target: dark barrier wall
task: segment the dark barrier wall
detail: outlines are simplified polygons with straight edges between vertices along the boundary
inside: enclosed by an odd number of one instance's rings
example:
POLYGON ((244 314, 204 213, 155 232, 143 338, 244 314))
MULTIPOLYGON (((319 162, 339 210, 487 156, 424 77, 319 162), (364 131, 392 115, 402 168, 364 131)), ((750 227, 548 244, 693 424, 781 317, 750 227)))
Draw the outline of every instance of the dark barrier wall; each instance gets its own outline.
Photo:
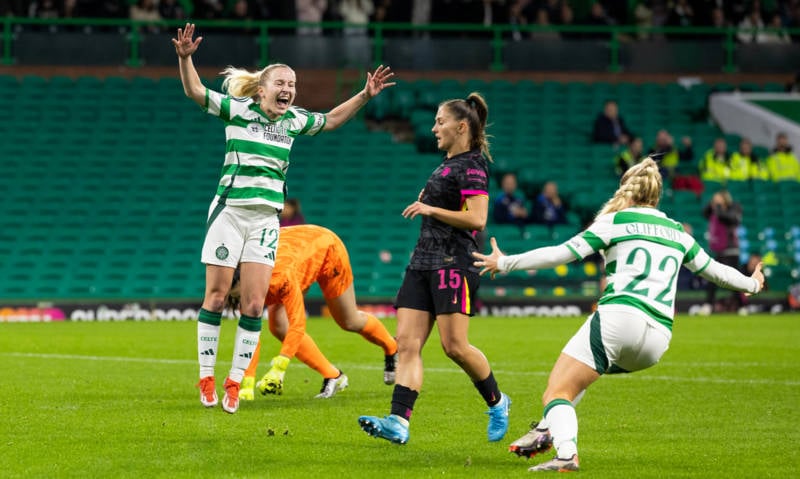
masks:
POLYGON ((724 70, 725 54, 722 41, 688 41, 684 40, 668 41, 663 40, 622 44, 620 50, 620 63, 622 70, 638 73, 669 72, 682 73, 700 72, 707 73, 717 73, 724 70))
POLYGON ((516 71, 604 71, 609 67, 609 51, 608 42, 593 40, 572 40, 566 41, 557 39, 533 40, 525 40, 506 44, 503 51, 503 58, 508 69, 516 71))
MULTIPOLYGON (((198 22, 198 32, 206 39, 196 57, 205 65, 261 66, 273 62, 284 62, 299 68, 333 69, 386 63, 403 70, 454 70, 612 72, 661 73, 718 72, 789 73, 800 70, 800 43, 784 45, 735 43, 737 29, 604 27, 518 27, 522 32, 512 32, 509 25, 486 27, 474 25, 441 24, 420 26, 405 24, 370 24, 364 34, 344 35, 342 23, 323 23, 324 35, 296 35, 294 22, 207 22, 198 22), (637 36, 647 37, 642 40, 631 40, 637 36)), ((144 33, 143 25, 125 20, 74 19, 64 20, 8 18, 0 19, 0 63, 8 65, 97 65, 161 66, 175 64, 175 56, 170 40, 179 22, 158 23, 161 33, 144 33)), ((793 36, 800 39, 800 29, 791 29, 793 36)))

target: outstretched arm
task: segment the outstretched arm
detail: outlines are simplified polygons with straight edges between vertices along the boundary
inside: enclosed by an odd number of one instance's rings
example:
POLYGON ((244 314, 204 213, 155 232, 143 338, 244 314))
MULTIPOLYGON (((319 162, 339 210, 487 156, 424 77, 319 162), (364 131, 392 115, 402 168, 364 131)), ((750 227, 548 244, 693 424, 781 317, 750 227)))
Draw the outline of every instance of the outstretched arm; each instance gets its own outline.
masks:
POLYGON ((205 107, 205 95, 206 91, 193 64, 191 56, 197 49, 203 37, 193 38, 195 28, 194 24, 187 23, 184 29, 178 29, 177 34, 177 39, 173 38, 172 41, 179 59, 179 65, 180 75, 185 94, 201 107, 205 107))
POLYGON ((473 256, 478 260, 474 262, 475 266, 483 268, 480 274, 490 273, 492 277, 499 272, 507 272, 517 270, 549 269, 578 259, 572 251, 564 244, 554 246, 538 248, 521 254, 508 256, 502 253, 497 244, 496 240, 493 236, 490 240, 492 251, 488 256, 474 251, 473 256))
POLYGON ((341 126, 353 117, 357 111, 361 109, 371 98, 377 95, 385 88, 395 85, 395 82, 387 82, 394 74, 389 67, 385 67, 381 65, 373 73, 367 72, 367 77, 365 86, 363 90, 346 101, 336 107, 326 114, 326 121, 323 131, 333 130, 341 126))
POLYGON ((751 276, 746 276, 734 268, 723 264, 711 259, 707 267, 698 273, 702 277, 722 287, 733 290, 752 294, 756 294, 763 289, 765 279, 762 270, 762 262, 757 263, 751 276))

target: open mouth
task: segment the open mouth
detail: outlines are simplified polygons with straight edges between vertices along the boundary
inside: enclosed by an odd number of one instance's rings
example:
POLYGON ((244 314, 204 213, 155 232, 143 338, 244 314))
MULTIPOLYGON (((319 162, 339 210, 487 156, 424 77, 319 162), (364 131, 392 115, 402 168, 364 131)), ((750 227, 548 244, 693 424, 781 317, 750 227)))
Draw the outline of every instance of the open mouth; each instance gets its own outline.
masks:
POLYGON ((288 108, 290 102, 288 97, 280 97, 276 99, 276 102, 279 107, 283 107, 288 108))

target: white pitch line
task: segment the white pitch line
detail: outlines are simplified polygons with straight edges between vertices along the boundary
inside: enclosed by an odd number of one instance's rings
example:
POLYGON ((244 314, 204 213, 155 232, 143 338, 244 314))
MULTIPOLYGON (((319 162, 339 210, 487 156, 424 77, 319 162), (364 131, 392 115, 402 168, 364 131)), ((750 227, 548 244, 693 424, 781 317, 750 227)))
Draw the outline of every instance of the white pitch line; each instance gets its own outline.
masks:
MULTIPOLYGON (((676 382, 732 384, 772 385, 783 386, 800 386, 800 381, 792 380, 752 379, 738 379, 710 377, 669 376, 661 375, 650 375, 645 373, 625 374, 611 376, 625 379, 676 382)), ((177 364, 196 365, 198 361, 191 359, 172 359, 107 356, 11 352, 0 352, 0 356, 43 359, 57 359, 120 362, 128 362, 158 364, 177 364)), ((526 376, 545 377, 549 375, 549 368, 547 370, 535 371, 495 370, 498 375, 511 376, 526 376)), ((382 367, 362 364, 348 363, 340 363, 347 370, 382 370, 382 367)), ((425 373, 454 373, 461 374, 462 370, 455 368, 425 368, 425 373)), ((729 364, 734 367, 739 363, 708 363, 712 364, 729 364)), ((230 364, 230 361, 217 361, 222 365, 230 364)), ((293 367, 303 367, 298 361, 293 367)), ((706 363, 690 363, 701 365, 706 363)), ((760 363, 752 364, 765 365, 760 363)))

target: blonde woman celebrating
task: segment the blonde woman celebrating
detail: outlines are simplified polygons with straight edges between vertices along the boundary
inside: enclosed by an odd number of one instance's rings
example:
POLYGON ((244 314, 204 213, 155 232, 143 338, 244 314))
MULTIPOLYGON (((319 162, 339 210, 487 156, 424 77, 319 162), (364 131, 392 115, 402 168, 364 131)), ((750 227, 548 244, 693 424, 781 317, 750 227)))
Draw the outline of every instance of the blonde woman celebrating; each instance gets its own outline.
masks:
POLYGON ((574 471, 579 469, 577 445, 578 423, 574 408, 588 386, 605 373, 635 372, 656 365, 668 347, 671 338, 678 271, 681 266, 723 287, 754 294, 763 288, 764 278, 759 264, 750 278, 736 270, 713 260, 680 225, 657 209, 662 190, 662 179, 656 163, 649 157, 626 171, 615 194, 604 206, 587 230, 559 246, 539 248, 518 255, 506 256, 501 253, 495 240, 491 239, 492 251, 490 255, 475 253, 475 265, 492 274, 517 270, 546 269, 583 258, 597 251, 604 253, 608 285, 599 301, 597 310, 567 343, 552 369, 543 398, 544 416, 527 434, 510 445, 510 450, 521 456, 529 457, 556 447, 556 458, 530 468, 531 471, 574 471))
POLYGON ((296 74, 288 65, 273 64, 255 72, 229 67, 224 72, 223 93, 208 89, 202 83, 191 60, 203 37, 194 38, 194 24, 186 24, 172 41, 179 59, 180 76, 185 94, 208 113, 220 118, 225 125, 226 152, 222 175, 209 211, 206 235, 202 251, 202 261, 206 266, 206 288, 197 328, 201 404, 213 408, 218 402, 214 374, 223 306, 237 265, 241 267, 241 314, 236 334, 232 367, 224 384, 225 394, 221 406, 228 414, 238 411, 240 383, 258 342, 261 328, 261 317, 275 259, 279 236, 278 215, 284 205, 284 184, 289 163, 289 154, 295 138, 300 135, 315 135, 322 131, 333 130, 344 124, 374 96, 395 83, 387 82, 393 75, 389 68, 381 66, 367 76, 364 89, 326 114, 309 112, 293 105, 296 94, 296 74))

